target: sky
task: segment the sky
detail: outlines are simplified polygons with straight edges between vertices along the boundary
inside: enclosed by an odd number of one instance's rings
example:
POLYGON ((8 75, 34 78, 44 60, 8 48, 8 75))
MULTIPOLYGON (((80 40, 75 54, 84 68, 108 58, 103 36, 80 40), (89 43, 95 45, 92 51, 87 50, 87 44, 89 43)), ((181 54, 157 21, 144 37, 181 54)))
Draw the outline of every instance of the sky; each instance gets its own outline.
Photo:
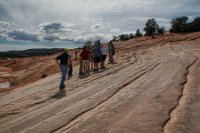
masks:
POLYGON ((66 47, 70 48, 79 47, 88 40, 94 41, 100 38, 101 42, 108 42, 114 35, 118 35, 126 33, 134 33, 138 28, 142 33, 146 21, 151 18, 155 18, 161 28, 163 25, 167 31, 170 27, 170 22, 172 18, 183 16, 188 16, 190 21, 191 20, 200 15, 200 0, 128 0, 0 0, 0 51, 17 50, 21 50, 31 48, 41 48, 66 47))

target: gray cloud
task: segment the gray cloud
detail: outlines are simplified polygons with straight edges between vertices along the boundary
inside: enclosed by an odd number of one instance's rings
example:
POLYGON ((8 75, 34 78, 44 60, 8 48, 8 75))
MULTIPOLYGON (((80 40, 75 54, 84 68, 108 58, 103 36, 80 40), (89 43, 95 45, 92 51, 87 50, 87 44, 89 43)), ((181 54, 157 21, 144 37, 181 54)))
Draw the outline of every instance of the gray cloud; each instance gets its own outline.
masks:
POLYGON ((54 23, 43 23, 39 25, 40 29, 41 32, 48 33, 52 33, 57 32, 64 28, 64 24, 63 26, 62 23, 56 22, 52 22, 54 23))
POLYGON ((99 29, 104 27, 104 25, 100 24, 96 24, 90 27, 93 29, 99 29))
POLYGON ((43 39, 47 41, 54 41, 59 40, 59 36, 53 35, 47 35, 43 36, 43 39))
POLYGON ((28 32, 22 29, 18 29, 16 30, 12 30, 7 32, 8 37, 15 40, 26 41, 39 41, 38 35, 34 33, 28 32))

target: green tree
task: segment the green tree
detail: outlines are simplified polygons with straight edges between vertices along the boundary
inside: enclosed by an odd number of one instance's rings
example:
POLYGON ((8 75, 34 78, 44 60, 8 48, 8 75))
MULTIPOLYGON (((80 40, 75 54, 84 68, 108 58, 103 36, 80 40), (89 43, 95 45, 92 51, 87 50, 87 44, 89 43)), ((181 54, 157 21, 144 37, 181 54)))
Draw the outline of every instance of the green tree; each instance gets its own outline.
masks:
POLYGON ((117 36, 113 36, 113 41, 117 41, 118 39, 118 37, 117 36))
POLYGON ((122 42, 124 40, 125 36, 124 34, 120 35, 119 34, 119 38, 122 42))
POLYGON ((136 31, 135 37, 141 37, 142 35, 142 34, 138 28, 136 31))
POLYGON ((130 38, 129 34, 125 34, 124 39, 124 41, 126 41, 130 39, 130 38))
POLYGON ((153 36, 157 33, 157 30, 159 27, 157 23, 153 17, 152 19, 148 19, 148 20, 145 25, 144 30, 145 31, 145 35, 150 36, 154 37, 153 36))
POLYGON ((89 40, 85 42, 83 46, 84 47, 92 47, 93 46, 92 41, 89 40))
POLYGON ((187 16, 183 16, 181 17, 177 17, 173 19, 172 19, 171 23, 171 27, 170 32, 179 33, 185 32, 189 32, 190 30, 189 31, 189 26, 187 22, 188 21, 188 17, 187 16))
POLYGON ((192 28, 192 31, 195 32, 200 31, 200 17, 196 17, 192 22, 191 24, 192 28))
POLYGON ((165 30, 165 28, 163 27, 159 28, 158 29, 158 33, 159 35, 164 34, 165 30))
POLYGON ((121 34, 123 35, 119 35, 119 39, 122 41, 126 41, 130 39, 130 38, 129 34, 121 34))
POLYGON ((134 33, 130 33, 129 38, 131 39, 136 37, 132 34, 134 33))

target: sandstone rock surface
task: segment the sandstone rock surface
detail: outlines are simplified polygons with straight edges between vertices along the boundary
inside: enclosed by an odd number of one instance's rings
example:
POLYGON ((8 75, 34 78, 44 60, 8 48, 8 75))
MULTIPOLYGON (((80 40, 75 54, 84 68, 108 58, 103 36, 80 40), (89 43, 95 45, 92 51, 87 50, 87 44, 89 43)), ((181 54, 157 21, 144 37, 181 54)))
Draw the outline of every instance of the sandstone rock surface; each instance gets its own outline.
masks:
POLYGON ((66 82, 66 91, 59 91, 58 85, 60 78, 60 74, 55 74, 39 80, 33 83, 15 89, 11 91, 0 94, 0 133, 16 133, 20 132, 27 133, 48 133, 52 132, 59 133, 147 133, 196 133, 200 132, 200 44, 200 33, 193 33, 184 35, 170 34, 156 37, 154 40, 149 37, 144 37, 138 38, 124 42, 116 42, 115 45, 117 49, 116 64, 112 65, 107 65, 107 68, 97 73, 92 72, 90 76, 82 77, 78 77, 78 65, 74 69, 74 76, 66 82))

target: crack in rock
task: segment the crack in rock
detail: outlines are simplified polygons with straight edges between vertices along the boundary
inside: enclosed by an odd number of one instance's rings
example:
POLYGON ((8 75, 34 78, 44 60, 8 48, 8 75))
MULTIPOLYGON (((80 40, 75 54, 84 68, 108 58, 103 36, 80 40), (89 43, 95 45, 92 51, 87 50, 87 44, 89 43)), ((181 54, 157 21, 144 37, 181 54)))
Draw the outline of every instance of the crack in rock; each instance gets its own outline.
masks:
POLYGON ((169 110, 169 118, 164 121, 162 125, 162 127, 163 133, 167 133, 166 128, 167 126, 170 122, 173 116, 172 117, 173 111, 174 113, 179 106, 180 106, 180 102, 182 99, 184 95, 183 94, 185 87, 188 82, 188 78, 190 73, 190 68, 196 63, 198 59, 195 59, 193 62, 186 67, 186 72, 184 76, 185 76, 185 81, 182 83, 180 84, 182 85, 181 92, 180 96, 177 98, 177 103, 174 107, 169 110))

